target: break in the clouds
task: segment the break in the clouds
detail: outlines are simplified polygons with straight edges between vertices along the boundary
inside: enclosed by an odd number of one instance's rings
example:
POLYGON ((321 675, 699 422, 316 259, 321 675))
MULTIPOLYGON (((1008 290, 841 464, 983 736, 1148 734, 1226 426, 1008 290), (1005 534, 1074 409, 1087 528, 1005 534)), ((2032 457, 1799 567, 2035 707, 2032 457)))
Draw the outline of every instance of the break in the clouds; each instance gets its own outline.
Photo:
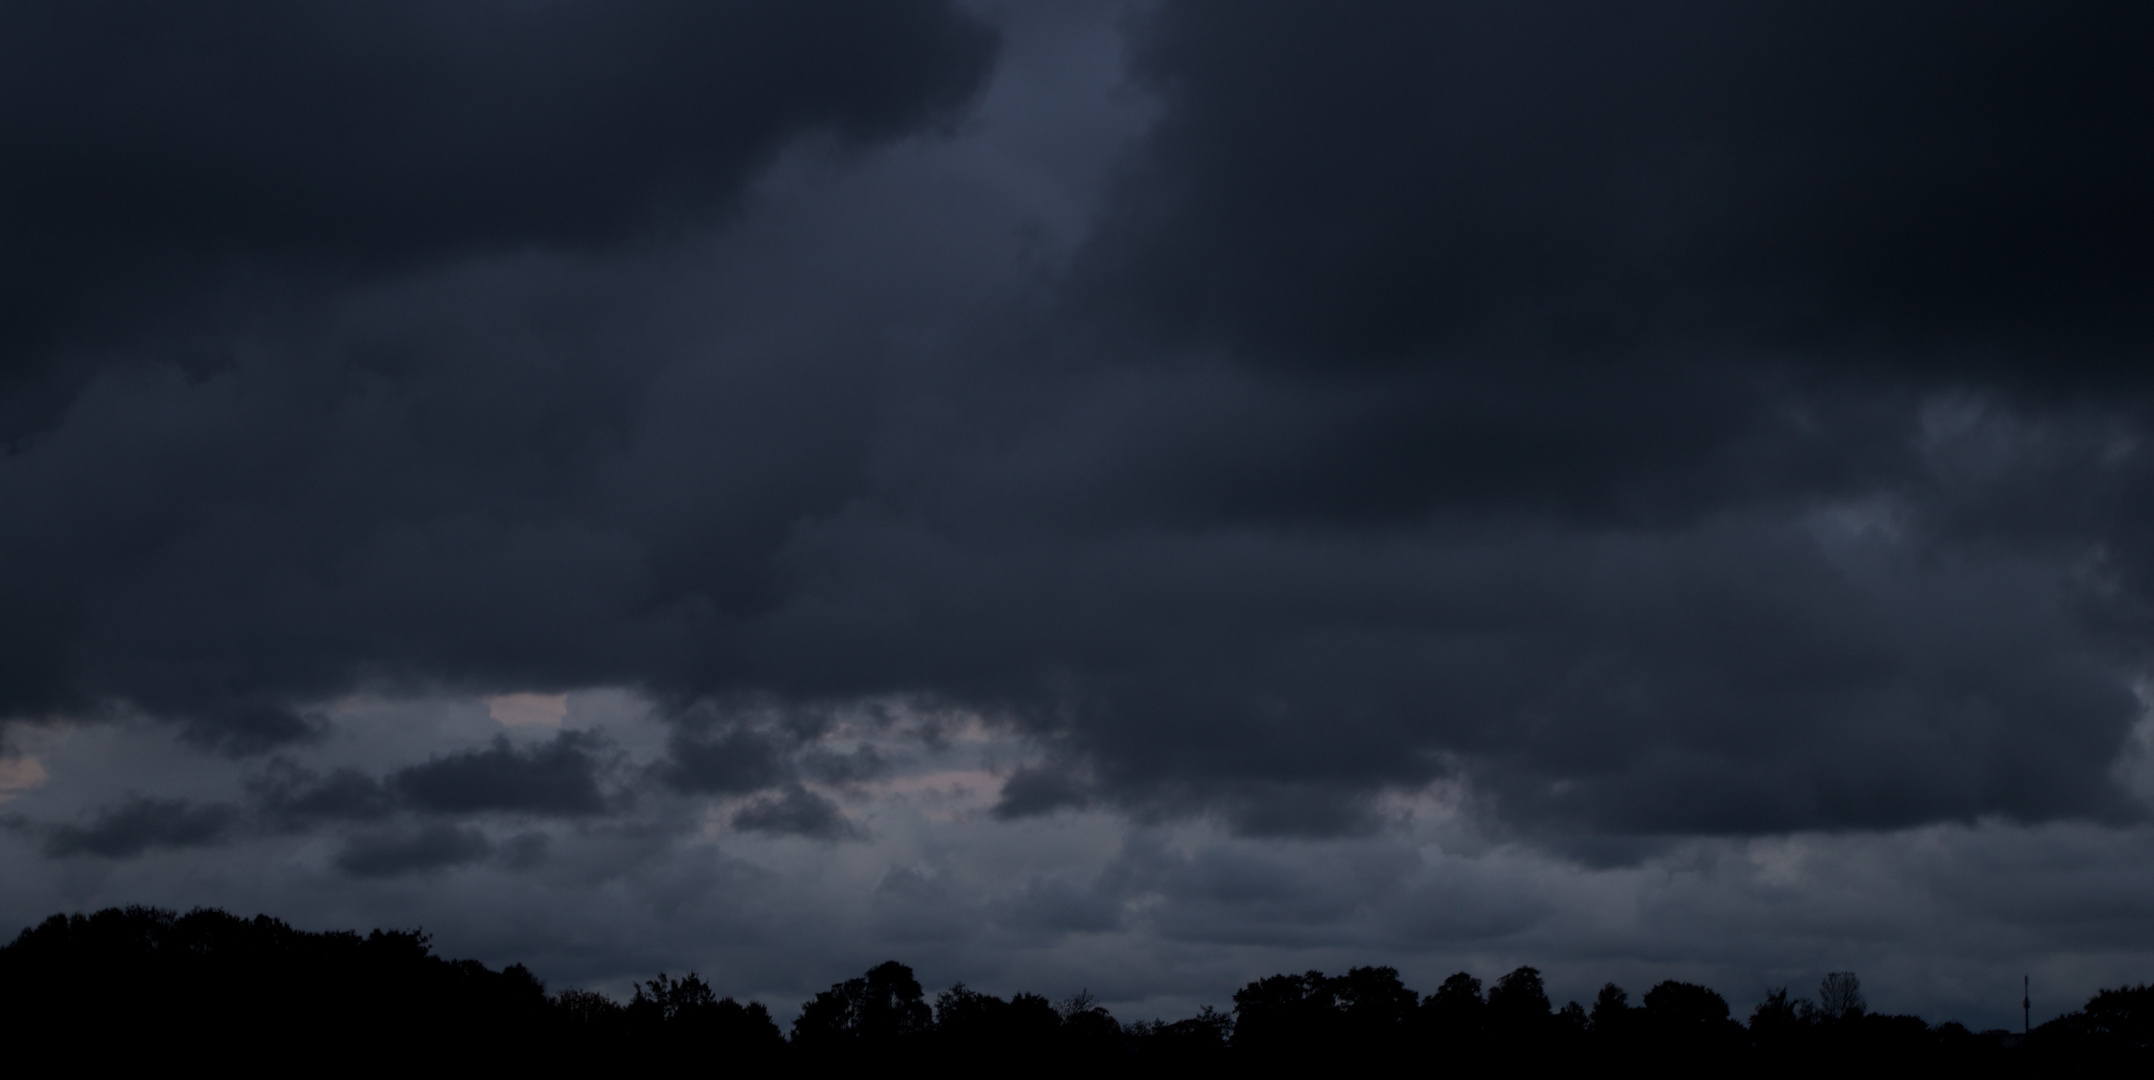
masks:
POLYGON ((2151 409, 2153 15, 2113 4, 914 4, 0 4, 0 684, 12 919, 79 898, 286 901, 321 918, 465 927, 485 949, 553 949, 565 977, 604 980, 669 967, 665 932, 585 936, 626 903, 746 992, 791 993, 894 951, 966 980, 1089 978, 1120 1001, 1196 1002, 1240 963, 1534 961, 1563 980, 1657 963, 1722 978, 1792 978, 1851 946, 1913 1003, 1973 1002, 1995 966, 2041 958, 2067 979, 2109 978, 2137 938, 2101 952, 2145 841, 2151 409), (2081 885, 1987 908, 1942 896, 2064 846, 2081 885), (1889 945, 1914 909, 1932 914, 1943 988, 1889 945), (474 929, 518 883, 544 889, 514 928, 474 929), (275 864, 274 888, 180 895, 275 864))

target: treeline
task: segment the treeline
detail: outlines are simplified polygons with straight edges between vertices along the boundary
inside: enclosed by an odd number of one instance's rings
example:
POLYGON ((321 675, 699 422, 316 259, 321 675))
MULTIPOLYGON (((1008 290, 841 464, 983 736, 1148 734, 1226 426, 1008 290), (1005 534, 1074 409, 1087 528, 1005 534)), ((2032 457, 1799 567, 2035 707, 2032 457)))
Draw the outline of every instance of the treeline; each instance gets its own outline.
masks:
POLYGON ((1488 984, 1461 972, 1422 996, 1385 966, 1270 976, 1241 987, 1228 1014, 1210 1008, 1183 1020, 1122 1023, 1084 993, 1056 1002, 1028 993, 1005 999, 957 986, 930 999, 907 966, 889 961, 811 998, 784 1032, 763 1005, 720 997, 696 974, 643 981, 626 1002, 584 990, 547 991, 521 964, 498 970, 434 955, 423 932, 307 933, 268 917, 131 908, 49 918, 0 948, 0 1034, 13 1047, 66 1047, 77 1067, 200 1060, 243 1071, 428 1061, 556 1071, 648 1067, 727 1069, 895 1060, 1056 1073, 1113 1068, 1416 1066, 1450 1070, 1639 1067, 1677 1074, 1891 1074, 1945 1070, 1967 1076, 2054 1075, 2154 1063, 2154 986, 2103 990, 2080 1011, 2042 1025, 2027 1039, 1869 1012, 1853 974, 1828 975, 1812 1000, 1777 989, 1746 1018, 1733 1017, 1724 998, 1707 987, 1665 980, 1637 999, 1611 983, 1588 1005, 1552 1006, 1538 971, 1524 966, 1488 984))

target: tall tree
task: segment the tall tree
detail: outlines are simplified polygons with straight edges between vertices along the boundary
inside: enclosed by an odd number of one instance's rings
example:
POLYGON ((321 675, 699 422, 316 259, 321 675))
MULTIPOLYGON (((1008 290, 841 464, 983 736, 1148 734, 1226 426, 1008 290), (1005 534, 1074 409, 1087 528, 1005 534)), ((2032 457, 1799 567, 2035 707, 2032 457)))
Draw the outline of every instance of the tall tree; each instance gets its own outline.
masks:
POLYGON ((862 976, 839 983, 805 1003, 793 1026, 793 1045, 816 1051, 889 1050, 932 1031, 933 1013, 911 968, 894 960, 875 966, 862 976))

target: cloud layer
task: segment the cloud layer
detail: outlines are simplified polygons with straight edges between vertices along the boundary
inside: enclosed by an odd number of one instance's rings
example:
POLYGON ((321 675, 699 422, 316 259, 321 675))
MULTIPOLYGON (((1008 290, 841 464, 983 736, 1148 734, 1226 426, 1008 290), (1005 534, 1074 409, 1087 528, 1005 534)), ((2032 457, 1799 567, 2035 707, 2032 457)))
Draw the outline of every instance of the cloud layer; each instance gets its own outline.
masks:
MULTIPOLYGON (((13 5, 0 24, 0 234, 0 699, 17 790, 7 820, 25 866, 157 891, 200 867, 274 858, 392 905, 310 910, 381 922, 424 880, 476 889, 421 906, 438 923, 513 881, 562 874, 561 898, 620 882, 662 919, 718 896, 846 914, 854 941, 939 950, 969 979, 1035 947, 1082 979, 1089 940, 1133 1001, 1144 949, 1378 949, 1680 958, 1658 922, 1691 903, 1768 918, 1774 859, 1796 849, 1878 859, 1875 888, 1930 897, 1923 844, 1952 847, 1939 876, 2061 836, 2107 875, 2142 844, 2149 577, 2149 215, 2152 18, 2127 5, 1361 5, 1172 3, 981 9, 929 3, 234 6, 183 23, 98 5, 13 5), (1057 858, 997 876, 1002 836, 1066 836, 1057 858), (1632 887, 1642 921, 1596 934, 1591 911, 1632 887), (1696 898, 1636 882, 1713 861, 1696 898), (560 694, 620 705, 604 716, 535 708, 560 694), (470 710, 518 694, 509 728, 470 710), (843 866, 813 903, 790 882, 843 866)), ((1773 946, 1681 962, 1796 970, 1807 930, 1773 946)), ((657 956, 653 937, 560 963, 608 979, 657 956)), ((1836 910, 1830 875, 1807 862, 1789 912, 1836 910)), ((683 916, 715 957, 751 934, 683 916)), ((507 947, 565 931, 566 898, 507 947)), ((1955 927, 2011 922, 1956 906, 1955 927)))

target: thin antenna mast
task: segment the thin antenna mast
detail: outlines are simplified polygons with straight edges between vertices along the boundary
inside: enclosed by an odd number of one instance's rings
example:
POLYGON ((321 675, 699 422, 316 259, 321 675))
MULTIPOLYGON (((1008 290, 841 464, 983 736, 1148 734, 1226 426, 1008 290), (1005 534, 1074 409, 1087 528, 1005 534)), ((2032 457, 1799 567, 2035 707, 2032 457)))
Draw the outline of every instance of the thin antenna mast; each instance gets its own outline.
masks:
POLYGON ((2029 976, 2023 974, 2023 1039, 2029 1034, 2031 1018, 2031 990, 2029 976))

